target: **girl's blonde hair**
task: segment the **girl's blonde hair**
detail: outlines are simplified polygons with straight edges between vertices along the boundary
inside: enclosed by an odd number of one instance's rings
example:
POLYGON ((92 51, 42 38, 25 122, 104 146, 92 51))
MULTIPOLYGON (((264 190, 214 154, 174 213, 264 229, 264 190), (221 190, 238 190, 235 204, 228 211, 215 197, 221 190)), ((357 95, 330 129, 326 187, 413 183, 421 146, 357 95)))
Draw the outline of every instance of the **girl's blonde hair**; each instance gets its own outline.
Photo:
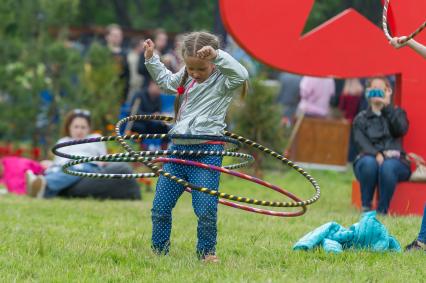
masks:
MULTIPOLYGON (((206 46, 210 46, 216 50, 220 48, 220 42, 219 38, 215 35, 208 32, 202 31, 192 32, 188 34, 183 37, 183 41, 181 45, 181 54, 182 58, 189 57, 197 57, 197 51, 206 46)), ((189 76, 186 67, 185 67, 183 76, 179 84, 180 87, 184 87, 186 83, 189 76)), ((175 100, 174 108, 175 112, 175 120, 180 108, 180 102, 178 96, 175 100)), ((248 83, 246 80, 243 85, 241 95, 243 98, 246 96, 248 89, 248 83)))

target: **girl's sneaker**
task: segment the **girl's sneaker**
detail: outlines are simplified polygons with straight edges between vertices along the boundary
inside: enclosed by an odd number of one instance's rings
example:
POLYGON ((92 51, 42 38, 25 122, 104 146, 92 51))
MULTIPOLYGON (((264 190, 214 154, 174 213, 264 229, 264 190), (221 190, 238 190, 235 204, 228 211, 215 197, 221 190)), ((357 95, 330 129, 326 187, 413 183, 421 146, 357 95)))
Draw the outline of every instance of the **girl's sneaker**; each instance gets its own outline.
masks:
POLYGON ((202 262, 207 263, 219 263, 220 261, 218 257, 214 254, 209 254, 202 257, 202 262))
POLYGON ((370 206, 362 206, 361 211, 362 209, 363 214, 365 212, 368 212, 372 210, 370 206))
POLYGON ((423 243, 417 240, 414 240, 414 241, 405 247, 405 251, 421 250, 426 251, 426 243, 423 243))

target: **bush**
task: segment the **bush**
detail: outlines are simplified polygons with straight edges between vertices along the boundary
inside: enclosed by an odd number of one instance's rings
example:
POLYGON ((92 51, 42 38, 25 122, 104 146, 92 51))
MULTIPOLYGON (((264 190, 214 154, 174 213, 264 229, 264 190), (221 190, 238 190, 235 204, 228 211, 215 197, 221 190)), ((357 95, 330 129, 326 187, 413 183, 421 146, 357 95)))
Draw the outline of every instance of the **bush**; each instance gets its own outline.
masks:
MULTIPOLYGON (((260 78, 256 78, 251 81, 249 95, 243 100, 239 100, 232 106, 231 114, 233 125, 233 129, 236 133, 274 150, 278 152, 282 151, 284 146, 284 133, 280 123, 281 115, 280 106, 276 103, 276 99, 279 88, 271 81, 267 81, 260 78)), ((265 162, 265 155, 259 151, 248 147, 247 151, 255 157, 254 171, 257 176, 262 176, 262 170, 270 164, 265 162)))

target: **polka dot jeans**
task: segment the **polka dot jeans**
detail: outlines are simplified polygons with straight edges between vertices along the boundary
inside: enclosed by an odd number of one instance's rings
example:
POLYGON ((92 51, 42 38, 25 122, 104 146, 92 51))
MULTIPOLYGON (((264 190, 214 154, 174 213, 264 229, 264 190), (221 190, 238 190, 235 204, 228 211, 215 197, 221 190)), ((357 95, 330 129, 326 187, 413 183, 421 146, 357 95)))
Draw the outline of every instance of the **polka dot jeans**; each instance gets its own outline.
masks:
MULTIPOLYGON (((178 199, 184 191, 184 187, 173 181, 161 175, 157 183, 155 195, 153 202, 152 215, 152 223, 153 227, 152 236, 152 247, 154 251, 159 254, 167 254, 169 250, 172 221, 172 210, 175 206, 178 199)), ((197 236, 198 240, 197 245, 197 255, 202 256, 208 254, 214 254, 215 250, 217 233, 217 210, 218 198, 210 195, 193 190, 192 193, 192 205, 195 213, 198 219, 197 236)), ((219 172, 204 169, 193 166, 173 163, 166 163, 163 168, 165 171, 184 179, 193 184, 214 190, 218 190, 220 176, 219 172)), ((194 145, 173 145, 171 150, 193 150, 224 151, 223 145, 205 144, 198 144, 194 145)), ((189 159, 195 161, 218 166, 222 165, 222 156, 178 156, 170 155, 171 158, 189 159)))

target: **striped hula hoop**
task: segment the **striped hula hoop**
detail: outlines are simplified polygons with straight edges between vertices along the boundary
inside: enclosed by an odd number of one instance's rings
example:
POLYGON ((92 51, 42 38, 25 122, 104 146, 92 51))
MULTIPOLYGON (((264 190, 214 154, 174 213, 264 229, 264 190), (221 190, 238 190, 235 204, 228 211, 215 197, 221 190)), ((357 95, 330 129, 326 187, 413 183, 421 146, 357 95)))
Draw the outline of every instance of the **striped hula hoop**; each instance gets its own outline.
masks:
POLYGON ((52 149, 54 154, 72 160, 63 166, 64 173, 82 177, 117 179, 143 178, 164 176, 184 186, 186 191, 190 192, 194 190, 218 197, 221 204, 251 212, 272 216, 287 217, 300 216, 306 212, 306 206, 312 204, 320 198, 320 188, 315 179, 300 167, 281 155, 270 149, 231 132, 225 131, 223 136, 193 135, 159 134, 120 135, 120 128, 126 122, 140 120, 152 120, 170 122, 174 121, 172 117, 153 115, 133 115, 120 120, 116 125, 116 136, 107 136, 78 140, 57 144, 52 149), (194 166, 209 170, 217 171, 234 176, 256 183, 273 190, 290 198, 290 202, 260 200, 225 193, 192 184, 165 171, 155 163, 165 163, 169 162, 182 164, 188 166, 194 166), (302 200, 286 190, 263 180, 232 170, 247 166, 254 161, 253 156, 245 153, 235 152, 244 144, 270 155, 296 171, 309 181, 314 188, 315 194, 307 200, 302 200), (166 138, 173 139, 189 139, 205 141, 219 141, 227 144, 227 149, 222 151, 172 150, 144 151, 135 151, 125 140, 162 139, 166 138), (73 169, 73 166, 84 163, 97 161, 118 162, 136 162, 141 163, 148 167, 152 172, 127 174, 114 174, 79 172, 73 169), (60 151, 61 148, 79 144, 100 142, 117 141, 125 148, 126 152, 92 157, 67 154, 60 151), (184 159, 179 159, 179 157, 209 156, 225 156, 242 159, 240 162, 220 167, 184 159), (296 211, 278 211, 268 210, 236 203, 237 202, 270 207, 301 207, 296 211), (173 155, 177 158, 169 158, 173 155))
MULTIPOLYGON (((320 195, 320 188, 315 179, 311 176, 299 166, 294 163, 283 156, 266 147, 263 146, 243 137, 227 131, 225 131, 225 136, 229 137, 261 151, 272 156, 301 174, 311 183, 315 190, 315 194, 310 199, 302 201, 284 202, 260 200, 249 198, 236 196, 192 184, 183 179, 164 171, 162 168, 147 160, 141 160, 141 162, 152 170, 157 175, 162 175, 180 184, 185 187, 222 198, 234 201, 264 206, 279 207, 302 207, 313 203, 319 199, 320 195)), ((126 142, 120 134, 120 129, 123 124, 129 121, 142 120, 151 120, 172 121, 173 118, 164 116, 152 115, 134 115, 122 119, 117 122, 115 129, 117 141, 133 156, 137 156, 137 152, 129 145, 126 142)))
MULTIPOLYGON (((390 34, 388 28, 387 19, 388 11, 390 0, 385 0, 384 9, 383 7, 382 25, 384 33, 386 37, 389 41, 393 38, 390 34)), ((426 21, 425 21, 413 32, 409 35, 403 40, 399 40, 398 43, 403 44, 412 39, 420 33, 426 26, 426 21)))

